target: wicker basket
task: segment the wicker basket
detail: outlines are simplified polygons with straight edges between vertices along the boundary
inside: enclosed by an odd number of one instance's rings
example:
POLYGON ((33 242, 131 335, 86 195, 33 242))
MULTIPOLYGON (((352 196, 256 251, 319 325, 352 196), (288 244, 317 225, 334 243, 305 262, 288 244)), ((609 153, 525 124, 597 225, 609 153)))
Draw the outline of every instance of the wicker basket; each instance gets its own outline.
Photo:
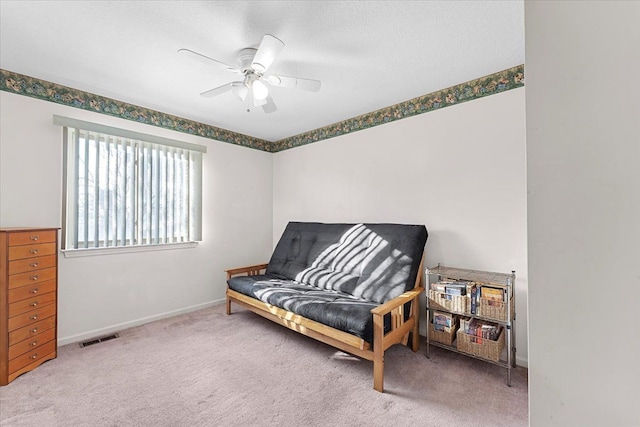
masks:
POLYGON ((429 323, 429 340, 434 341, 445 344, 450 346, 452 345, 456 335, 456 330, 459 328, 457 323, 450 328, 452 332, 439 331, 435 330, 434 323, 429 323))
POLYGON ((482 343, 475 342, 481 338, 471 335, 467 334, 462 330, 460 328, 457 332, 457 349, 462 352, 470 354, 497 362, 500 360, 500 356, 505 346, 505 329, 503 328, 496 342, 486 338, 482 338, 481 337, 482 343))
POLYGON ((456 295, 451 295, 433 290, 429 290, 429 304, 430 308, 437 308, 460 313, 470 313, 470 297, 467 295, 460 296, 456 295))
MULTIPOLYGON (((483 298, 480 298, 478 310, 477 314, 484 317, 502 321, 507 321, 507 305, 505 302, 492 300, 483 298)), ((513 317, 514 311, 513 303, 515 299, 511 298, 511 311, 513 317)))

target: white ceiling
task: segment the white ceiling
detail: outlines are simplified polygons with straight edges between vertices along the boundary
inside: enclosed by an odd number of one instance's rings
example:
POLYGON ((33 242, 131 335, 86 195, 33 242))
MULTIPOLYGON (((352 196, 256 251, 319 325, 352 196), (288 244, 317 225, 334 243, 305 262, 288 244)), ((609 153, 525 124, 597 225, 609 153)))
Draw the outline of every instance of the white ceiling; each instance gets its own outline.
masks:
POLYGON ((0 5, 0 68, 271 141, 278 140, 327 125, 524 63, 524 30, 523 1, 170 1, 2 1, 0 5), (238 79, 222 66, 207 66, 177 54, 179 48, 188 48, 236 66, 236 52, 242 48, 258 46, 264 34, 272 34, 285 42, 285 48, 270 69, 272 73, 322 80, 322 88, 316 93, 278 87, 269 88, 279 110, 268 115, 257 109, 248 114, 243 104, 228 93, 215 98, 203 98, 198 93, 238 79))

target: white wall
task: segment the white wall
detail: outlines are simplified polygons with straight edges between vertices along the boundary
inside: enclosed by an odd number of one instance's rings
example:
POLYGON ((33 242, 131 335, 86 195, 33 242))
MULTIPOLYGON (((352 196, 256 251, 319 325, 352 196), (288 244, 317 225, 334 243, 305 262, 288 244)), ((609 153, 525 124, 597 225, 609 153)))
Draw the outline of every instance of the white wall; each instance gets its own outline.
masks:
POLYGON ((56 114, 204 145, 209 149, 203 158, 203 240, 197 248, 76 258, 59 257, 59 343, 76 341, 147 321, 222 301, 226 286, 224 269, 268 260, 272 247, 272 154, 171 131, 5 92, 0 92, 0 226, 61 226, 62 150, 62 129, 52 124, 52 115, 56 114))
POLYGON ((426 265, 442 264, 506 272, 515 268, 517 276, 517 331, 518 364, 527 365, 527 297, 524 87, 507 92, 272 155, 261 152, 0 91, 0 226, 61 226, 62 150, 61 128, 51 125, 53 113, 205 145, 209 148, 204 158, 204 241, 194 249, 76 258, 60 258, 59 309, 59 338, 63 344, 220 301, 224 296, 224 268, 268 261, 273 245, 289 220, 424 223, 429 231, 426 265))
POLYGON ((640 2, 525 2, 526 54, 528 207, 530 358, 530 422, 532 426, 639 426, 638 389, 640 382, 640 340, 637 333, 640 248, 640 96, 637 79, 640 74, 640 2))
POLYGON ((527 364, 527 284, 525 134, 524 87, 466 103, 286 151, 274 154, 274 243, 278 240, 288 221, 353 222, 392 222, 425 224, 429 232, 426 250, 426 262, 429 267, 440 262, 447 265, 486 270, 509 272, 516 269, 517 281, 517 307, 516 338, 518 364, 527 364))

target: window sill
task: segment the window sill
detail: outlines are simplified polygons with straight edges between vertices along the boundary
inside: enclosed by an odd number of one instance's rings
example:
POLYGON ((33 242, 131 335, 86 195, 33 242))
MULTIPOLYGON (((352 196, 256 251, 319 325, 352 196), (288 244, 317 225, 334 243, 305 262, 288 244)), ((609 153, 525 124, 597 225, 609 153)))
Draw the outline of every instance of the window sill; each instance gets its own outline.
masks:
POLYGON ((61 250, 65 258, 96 256, 140 252, 160 251, 181 249, 194 248, 198 246, 198 242, 187 242, 185 243, 172 243, 168 244, 146 245, 129 246, 119 247, 105 247, 97 248, 75 249, 61 250))

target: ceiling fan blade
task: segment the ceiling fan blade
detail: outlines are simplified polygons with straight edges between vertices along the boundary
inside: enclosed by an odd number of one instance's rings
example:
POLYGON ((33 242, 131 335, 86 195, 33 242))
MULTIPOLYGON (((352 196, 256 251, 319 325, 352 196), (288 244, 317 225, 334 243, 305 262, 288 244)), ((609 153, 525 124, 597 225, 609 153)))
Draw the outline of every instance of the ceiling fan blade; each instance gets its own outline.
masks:
POLYGON ((271 75, 266 78, 267 82, 273 86, 276 86, 290 88, 295 88, 315 92, 319 91, 321 84, 320 80, 309 79, 294 77, 278 75, 271 75))
POLYGON ((214 97, 229 91, 233 89, 236 85, 238 83, 242 84, 242 82, 231 82, 226 84, 209 90, 201 93, 200 95, 204 97, 214 97))
POLYGON ((274 102, 272 97, 270 95, 265 98, 266 103, 262 106, 263 111, 266 113, 271 113, 277 111, 277 107, 274 102))
POLYGON ((185 48, 180 48, 177 52, 183 56, 187 57, 205 64, 207 65, 211 65, 211 62, 215 62, 224 66, 231 71, 240 71, 233 67, 223 62, 209 57, 205 55, 199 53, 185 48))
POLYGON ((273 36, 266 34, 263 39, 256 53, 252 62, 252 68, 259 73, 264 73, 270 66, 284 47, 284 43, 280 40, 273 36))

